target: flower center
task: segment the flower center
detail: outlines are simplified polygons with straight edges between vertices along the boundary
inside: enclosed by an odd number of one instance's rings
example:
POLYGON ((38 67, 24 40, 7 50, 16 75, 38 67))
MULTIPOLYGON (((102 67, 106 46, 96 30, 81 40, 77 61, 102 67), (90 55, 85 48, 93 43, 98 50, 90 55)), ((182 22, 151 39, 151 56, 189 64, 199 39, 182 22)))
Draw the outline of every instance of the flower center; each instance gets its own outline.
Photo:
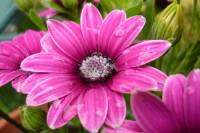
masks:
POLYGON ((82 64, 80 65, 80 69, 82 77, 86 78, 86 80, 91 81, 102 81, 106 79, 112 72, 113 68, 113 63, 112 65, 109 58, 107 58, 103 57, 101 53, 96 53, 82 61, 82 64))

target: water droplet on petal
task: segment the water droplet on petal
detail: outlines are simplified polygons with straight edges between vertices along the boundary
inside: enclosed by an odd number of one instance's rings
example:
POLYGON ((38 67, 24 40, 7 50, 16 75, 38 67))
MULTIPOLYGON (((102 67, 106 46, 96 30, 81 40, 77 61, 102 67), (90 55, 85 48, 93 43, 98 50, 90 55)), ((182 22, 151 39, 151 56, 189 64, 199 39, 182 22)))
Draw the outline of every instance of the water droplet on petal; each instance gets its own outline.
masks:
POLYGON ((187 87, 186 89, 186 93, 189 95, 193 95, 195 92, 195 88, 191 87, 187 87))
POLYGON ((131 51, 128 49, 127 49, 123 51, 122 55, 128 55, 131 51))
POLYGON ((125 28, 121 28, 116 31, 115 32, 115 36, 120 37, 124 35, 125 35, 126 31, 126 29, 125 28))

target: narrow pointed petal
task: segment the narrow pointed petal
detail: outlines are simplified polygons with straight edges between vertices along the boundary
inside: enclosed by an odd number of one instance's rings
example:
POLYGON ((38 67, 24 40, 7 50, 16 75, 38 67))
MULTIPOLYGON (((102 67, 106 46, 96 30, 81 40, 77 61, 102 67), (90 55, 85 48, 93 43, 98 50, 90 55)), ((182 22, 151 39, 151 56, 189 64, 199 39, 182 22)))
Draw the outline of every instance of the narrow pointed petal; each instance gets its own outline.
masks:
POLYGON ((195 69, 189 74, 188 79, 186 85, 184 96, 184 109, 186 121, 186 123, 190 133, 196 133, 200 132, 200 113, 199 109, 200 109, 200 75, 200 69, 195 69))
POLYGON ((87 47, 88 47, 90 52, 92 53, 97 51, 97 47, 98 35, 99 29, 102 23, 102 19, 101 15, 98 10, 94 5, 90 4, 86 4, 83 9, 81 15, 81 21, 80 23, 83 36, 86 42, 87 47))
POLYGON ((77 115, 77 110, 79 107, 78 103, 77 105, 78 98, 80 95, 84 95, 83 94, 82 92, 87 88, 84 86, 80 86, 80 87, 76 89, 71 93, 70 94, 55 101, 53 103, 50 108, 48 112, 47 119, 48 126, 53 129, 58 128, 64 125, 69 121, 75 116, 77 115))
POLYGON ((29 54, 34 54, 40 52, 41 52, 42 48, 41 47, 40 41, 42 37, 40 33, 41 32, 37 32, 32 30, 28 30, 25 34, 24 37, 24 41, 25 39, 26 44, 28 47, 28 49, 32 52, 29 54))
POLYGON ((114 129, 107 126, 103 129, 102 133, 144 133, 143 131, 138 125, 135 121, 127 120, 125 120, 122 125, 118 128, 114 129))
POLYGON ((155 68, 148 66, 143 66, 139 67, 132 68, 125 70, 125 71, 131 74, 140 74, 145 75, 150 77, 156 81, 158 85, 158 89, 156 90, 163 90, 163 88, 165 81, 167 78, 166 74, 165 74, 161 71, 155 68))
POLYGON ((25 73, 24 72, 19 70, 14 71, 10 70, 0 70, 0 87, 11 81, 21 75, 25 73))
POLYGON ((69 74, 55 74, 55 75, 51 77, 41 81, 42 82, 37 83, 28 95, 26 101, 28 106, 36 106, 47 103, 62 97, 67 95, 69 94, 75 89, 83 83, 80 80, 80 79, 73 75, 69 74))
POLYGON ((89 131, 93 133, 97 133, 101 127, 104 122, 107 115, 108 107, 108 98, 106 92, 103 87, 100 84, 93 86, 92 85, 89 89, 86 93, 85 92, 84 98, 80 97, 77 104, 82 105, 81 108, 78 109, 78 115, 83 126, 89 131))
POLYGON ((47 23, 47 27, 48 25, 49 32, 53 40, 59 49, 65 53, 67 55, 75 60, 79 62, 81 62, 84 57, 85 59, 85 52, 80 41, 81 38, 77 36, 73 30, 72 30, 70 26, 68 26, 65 24, 55 20, 48 20, 47 23))
POLYGON ((46 51, 45 52, 55 53, 60 54, 66 56, 56 45, 52 39, 49 33, 47 33, 41 40, 41 44, 42 48, 46 51))
POLYGON ((28 57, 28 54, 26 50, 24 49, 22 45, 17 43, 13 41, 3 41, 2 43, 1 41, 0 48, 0 55, 6 56, 11 58, 17 61, 17 62, 21 62, 27 55, 28 57))
POLYGON ((6 69, 15 70, 19 68, 19 62, 16 61, 16 60, 9 57, 8 56, 0 55, 0 69, 6 69))
POLYGON ((42 74, 44 73, 34 73, 32 74, 28 77, 27 78, 23 83, 21 86, 21 92, 27 94, 36 86, 36 84, 44 80, 52 77, 56 75, 52 73, 42 74))
POLYGON ((76 70, 76 62, 69 58, 65 57, 64 56, 51 53, 39 53, 30 56, 23 60, 21 64, 21 68, 26 71, 38 72, 42 72, 59 73, 68 73, 75 72, 76 70))
POLYGON ((163 92, 163 101, 169 108, 172 112, 174 112, 179 121, 179 122, 181 125, 181 127, 186 128, 183 130, 187 131, 186 126, 184 114, 183 100, 184 88, 186 81, 186 77, 180 74, 176 74, 178 75, 174 75, 167 78, 169 79, 166 80, 163 92))
POLYGON ((150 77, 143 74, 135 73, 129 73, 129 72, 128 68, 126 71, 122 71, 113 76, 108 82, 109 87, 113 90, 122 93, 131 93, 134 89, 149 90, 156 90, 157 88, 157 82, 153 79, 150 77))
POLYGON ((48 9, 46 10, 45 10, 39 13, 40 18, 41 17, 42 17, 46 16, 44 17, 48 18, 52 17, 58 14, 59 12, 53 9, 48 9))
POLYGON ((105 88, 105 89, 107 93, 108 99, 108 112, 105 123, 109 126, 113 128, 119 128, 125 119, 126 113, 126 105, 123 95, 117 92, 113 91, 108 87, 105 88))
POLYGON ((115 30, 119 25, 120 24, 126 19, 126 15, 124 11, 119 10, 115 10, 113 11, 107 15, 102 24, 99 30, 98 47, 98 52, 103 53, 101 54, 106 54, 107 56, 106 52, 108 44, 110 40, 110 38, 115 30))
POLYGON ((143 41, 132 46, 123 51, 123 52, 117 60, 116 59, 115 65, 116 67, 119 71, 127 69, 127 68, 136 67, 143 65, 152 61, 156 59, 162 55, 168 50, 171 45, 171 43, 167 41, 161 40, 149 40, 147 41, 143 41))
POLYGON ((25 73, 21 75, 12 81, 12 85, 16 91, 21 92, 22 92, 22 87, 25 81, 30 75, 31 74, 27 72, 23 72, 25 73))
POLYGON ((135 39, 142 29, 145 23, 145 18, 141 16, 134 16, 130 18, 129 18, 122 23, 117 27, 112 35, 109 43, 108 46, 107 50, 108 56, 109 57, 112 59, 114 59, 118 57, 123 51, 123 50, 129 46, 130 46, 131 42, 135 39))
POLYGON ((180 128, 178 124, 178 122, 174 115, 168 108, 159 98, 152 94, 144 91, 135 91, 132 93, 131 100, 131 107, 134 115, 138 124, 143 130, 146 133, 181 133, 180 128))

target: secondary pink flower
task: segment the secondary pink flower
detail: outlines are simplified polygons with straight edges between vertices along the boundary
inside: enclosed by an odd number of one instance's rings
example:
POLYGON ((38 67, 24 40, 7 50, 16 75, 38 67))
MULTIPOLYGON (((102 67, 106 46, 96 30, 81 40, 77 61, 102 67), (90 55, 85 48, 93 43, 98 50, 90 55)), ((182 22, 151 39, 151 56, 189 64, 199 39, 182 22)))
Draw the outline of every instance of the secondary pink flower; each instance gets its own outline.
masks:
POLYGON ((167 79, 164 87, 163 98, 163 102, 155 96, 147 92, 138 91, 134 92, 131 98, 131 104, 134 115, 139 125, 145 133, 200 133, 200 110, 199 112, 200 106, 200 68, 192 71, 189 75, 187 79, 182 75, 178 74, 173 76, 171 76, 167 79))
POLYGON ((26 32, 24 33, 26 34, 22 34, 15 38, 14 39, 13 41, 4 41, 0 43, 0 86, 2 86, 11 81, 14 88, 19 92, 27 93, 27 91, 25 90, 21 90, 22 88, 22 84, 24 81, 31 73, 29 72, 22 71, 20 67, 21 63, 26 57, 36 53, 41 52, 42 47, 41 49, 40 41, 42 37, 44 34, 44 32, 38 32, 30 30, 26 32))
POLYGON ((41 42, 43 47, 46 52, 33 55, 25 59, 21 65, 22 69, 28 71, 44 73, 50 73, 48 74, 35 74, 32 79, 28 79, 31 83, 26 82, 30 88, 34 88, 28 95, 27 100, 27 104, 31 106, 36 106, 53 101, 47 117, 48 125, 52 128, 57 128, 65 124, 75 116, 78 114, 81 122, 86 129, 91 132, 97 132, 104 122, 108 125, 114 128, 118 127, 123 123, 126 113, 125 101, 121 93, 131 93, 133 89, 152 90, 162 90, 163 85, 166 78, 165 74, 154 68, 143 65, 161 56, 172 45, 168 42, 163 40, 149 40, 136 43, 130 46, 131 43, 137 36, 142 29, 145 23, 145 18, 141 16, 136 16, 126 19, 125 11, 117 10, 113 11, 103 20, 99 12, 93 4, 88 4, 82 9, 81 20, 81 25, 69 21, 59 22, 55 20, 48 20, 47 24, 49 32, 44 37, 41 42), (34 81, 36 76, 39 82, 34 81))

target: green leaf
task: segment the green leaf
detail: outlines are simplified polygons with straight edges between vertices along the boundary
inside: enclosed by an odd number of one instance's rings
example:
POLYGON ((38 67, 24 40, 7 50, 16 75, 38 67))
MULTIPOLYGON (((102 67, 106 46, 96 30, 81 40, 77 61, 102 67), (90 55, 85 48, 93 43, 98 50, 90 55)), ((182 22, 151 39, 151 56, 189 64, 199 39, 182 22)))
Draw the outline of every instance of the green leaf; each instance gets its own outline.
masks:
POLYGON ((127 17, 132 17, 130 16, 138 15, 141 10, 143 3, 143 1, 141 0, 137 3, 132 5, 128 8, 125 10, 127 15, 127 17))
POLYGON ((30 18, 34 23, 40 30, 47 31, 47 30, 46 26, 42 20, 35 11, 31 9, 28 14, 28 15, 30 18))

